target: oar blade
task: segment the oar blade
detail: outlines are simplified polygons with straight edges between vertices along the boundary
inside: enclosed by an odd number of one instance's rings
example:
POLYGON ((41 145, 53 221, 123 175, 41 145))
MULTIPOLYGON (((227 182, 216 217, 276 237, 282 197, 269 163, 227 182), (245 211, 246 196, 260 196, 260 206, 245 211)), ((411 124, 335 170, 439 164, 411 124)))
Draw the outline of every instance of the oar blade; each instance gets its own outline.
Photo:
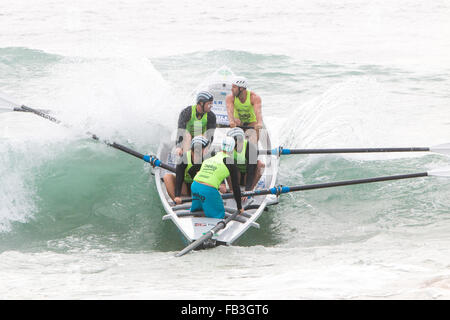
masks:
POLYGON ((10 112, 15 110, 13 108, 5 107, 0 106, 0 113, 5 112, 10 112))
POLYGON ((447 144, 442 144, 431 147, 430 146, 430 151, 436 153, 444 154, 446 155, 450 155, 450 143, 445 143, 447 144))
POLYGON ((447 167, 443 168, 431 170, 427 172, 429 176, 444 177, 450 177, 450 167, 447 167))
POLYGON ((42 109, 32 109, 35 111, 28 110, 26 110, 26 107, 21 104, 14 102, 11 98, 4 94, 4 93, 0 92, 0 112, 9 112, 13 111, 26 112, 32 112, 37 111, 41 113, 45 114, 50 112, 50 110, 42 109))
POLYGON ((199 246, 204 242, 209 239, 213 236, 213 232, 211 231, 209 231, 201 237, 193 242, 182 250, 176 254, 176 257, 180 257, 195 249, 199 246))
POLYGON ((14 108, 20 108, 21 105, 13 101, 3 93, 0 92, 0 111, 14 111, 14 108))

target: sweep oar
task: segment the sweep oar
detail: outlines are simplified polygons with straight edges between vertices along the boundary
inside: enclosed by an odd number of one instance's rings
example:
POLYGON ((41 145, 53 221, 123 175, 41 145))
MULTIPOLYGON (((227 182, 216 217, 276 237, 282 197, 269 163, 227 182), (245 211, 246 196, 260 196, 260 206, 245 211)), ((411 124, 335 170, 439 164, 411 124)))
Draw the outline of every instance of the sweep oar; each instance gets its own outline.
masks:
MULTIPOLYGON (((386 176, 370 178, 325 183, 294 186, 291 187, 287 186, 278 186, 266 189, 262 189, 253 191, 242 192, 242 197, 253 196, 267 195, 271 194, 278 195, 291 192, 302 191, 326 188, 342 186, 388 181, 431 176, 442 177, 450 177, 450 167, 445 169, 437 169, 426 172, 422 172, 409 174, 386 176)), ((229 199, 233 197, 232 193, 222 194, 222 199, 229 199)), ((183 199, 182 203, 190 202, 193 200, 191 199, 183 199)))
POLYGON ((343 153, 371 153, 394 152, 430 152, 443 154, 450 155, 450 143, 446 143, 430 147, 405 147, 401 148, 397 147, 391 148, 348 148, 326 149, 293 149, 285 148, 281 146, 280 147, 268 150, 258 150, 258 154, 273 155, 283 155, 306 154, 320 154, 343 153))
POLYGON ((181 251, 175 255, 177 256, 175 257, 180 257, 191 251, 195 249, 199 246, 204 242, 211 238, 215 235, 215 233, 225 228, 228 223, 232 220, 239 214, 239 210, 236 210, 232 215, 228 217, 224 220, 220 221, 210 230, 203 235, 198 239, 193 242, 181 251))
MULTIPOLYGON (((145 155, 140 153, 120 144, 101 139, 96 135, 89 132, 85 133, 93 139, 102 142, 109 146, 126 153, 136 157, 149 163, 153 166, 161 167, 170 171, 175 172, 175 168, 163 163, 158 159, 154 156, 150 155, 145 155)), ((1 105, 10 105, 9 111, 17 111, 28 112, 33 113, 41 117, 56 123, 58 124, 62 124, 61 121, 55 118, 40 110, 18 104, 9 100, 5 98, 0 95, 0 99, 1 105)))

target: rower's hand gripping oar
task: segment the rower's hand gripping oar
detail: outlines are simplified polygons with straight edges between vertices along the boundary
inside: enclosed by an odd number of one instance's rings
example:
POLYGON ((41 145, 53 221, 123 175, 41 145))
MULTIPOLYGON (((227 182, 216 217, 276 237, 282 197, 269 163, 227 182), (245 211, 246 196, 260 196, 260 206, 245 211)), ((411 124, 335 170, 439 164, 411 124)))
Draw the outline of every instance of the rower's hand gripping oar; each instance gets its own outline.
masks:
POLYGON ((371 153, 394 152, 430 152, 443 154, 450 155, 450 143, 446 143, 430 147, 416 147, 394 148, 351 148, 329 149, 292 149, 280 147, 268 150, 258 150, 258 154, 271 155, 278 155, 276 156, 285 155, 308 154, 321 154, 344 153, 371 153))
MULTIPOLYGON (((157 166, 168 170, 174 172, 176 171, 175 168, 163 163, 153 155, 145 155, 140 153, 120 144, 101 139, 96 135, 89 132, 85 132, 93 139, 102 142, 109 146, 126 153, 134 156, 149 163, 154 167, 157 166)), ((8 109, 11 111, 20 111, 33 113, 41 117, 56 123, 58 124, 62 124, 61 121, 55 118, 40 110, 28 107, 24 105, 20 105, 11 101, 0 95, 0 105, 8 105, 13 107, 8 109)))

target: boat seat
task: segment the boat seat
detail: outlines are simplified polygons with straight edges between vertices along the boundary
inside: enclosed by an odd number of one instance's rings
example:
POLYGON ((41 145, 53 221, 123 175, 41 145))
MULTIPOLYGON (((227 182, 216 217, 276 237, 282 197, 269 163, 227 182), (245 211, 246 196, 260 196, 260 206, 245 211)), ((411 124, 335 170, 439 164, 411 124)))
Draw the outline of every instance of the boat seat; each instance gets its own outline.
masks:
POLYGON ((177 205, 172 207, 172 210, 175 211, 181 210, 184 209, 189 209, 191 207, 191 203, 187 203, 185 204, 177 205))
MULTIPOLYGON (((180 211, 176 213, 178 217, 186 217, 190 216, 201 217, 205 217, 204 212, 202 211, 191 212, 186 210, 187 211, 180 211)), ((247 219, 241 215, 237 216, 233 219, 233 220, 237 221, 241 223, 246 223, 247 219)), ((249 225, 258 229, 261 228, 259 224, 255 222, 251 222, 249 225)), ((170 215, 166 215, 163 217, 163 221, 164 220, 170 219, 170 215)), ((225 216, 228 217, 232 214, 229 213, 225 213, 225 216)))
MULTIPOLYGON (((185 210, 187 211, 180 211, 176 213, 178 217, 194 216, 197 217, 205 217, 205 215, 203 211, 200 211, 192 212, 185 210)), ((247 222, 247 220, 245 217, 241 216, 236 216, 233 220, 243 223, 247 222)), ((228 217, 232 215, 231 214, 226 212, 224 217, 228 217)))
MULTIPOLYGON (((174 211, 177 211, 186 209, 190 209, 191 205, 190 203, 186 203, 188 204, 183 204, 172 207, 173 212, 174 211)), ((229 207, 225 207, 225 211, 230 213, 234 213, 237 209, 229 207)), ((255 205, 251 205, 253 206, 244 207, 244 209, 256 209, 260 206, 255 205)), ((252 214, 245 212, 240 215, 243 216, 250 219, 251 215, 252 214)))
MULTIPOLYGON (((227 207, 223 207, 225 208, 225 212, 227 212, 232 214, 236 212, 238 210, 235 208, 227 207)), ((250 218, 251 216, 252 215, 244 211, 241 215, 242 216, 247 217, 245 218, 250 218)), ((249 208, 245 207, 244 206, 244 210, 246 210, 249 208)))

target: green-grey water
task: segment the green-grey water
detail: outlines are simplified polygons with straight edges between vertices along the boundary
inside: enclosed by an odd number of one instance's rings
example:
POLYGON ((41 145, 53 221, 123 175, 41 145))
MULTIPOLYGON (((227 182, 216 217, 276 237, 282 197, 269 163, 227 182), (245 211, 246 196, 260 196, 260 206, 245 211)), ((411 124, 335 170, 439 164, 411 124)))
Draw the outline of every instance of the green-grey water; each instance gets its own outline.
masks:
MULTIPOLYGON (((105 29, 81 9, 90 7, 86 2, 71 6, 70 20, 59 20, 67 11, 44 0, 43 12, 32 5, 29 25, 0 34, 0 92, 21 104, 48 110, 70 128, 31 115, 15 112, 0 112, 0 281, 2 298, 192 298, 355 299, 378 298, 449 298, 450 179, 430 177, 307 191, 286 194, 257 220, 261 229, 250 228, 233 246, 196 252, 177 260, 173 255, 186 245, 172 221, 163 221, 164 209, 158 196, 151 167, 142 161, 89 138, 88 131, 146 154, 155 154, 161 141, 171 141, 179 111, 190 103, 189 96, 201 81, 223 65, 248 78, 252 89, 263 97, 263 118, 277 144, 294 148, 396 147, 431 146, 449 142, 450 123, 449 100, 450 65, 444 52, 448 46, 447 5, 438 10, 434 4, 421 11, 411 7, 398 19, 395 5, 381 5, 376 12, 370 4, 347 2, 339 8, 332 4, 296 4, 273 13, 259 4, 257 18, 241 16, 232 8, 220 8, 223 13, 212 15, 230 29, 217 33, 217 25, 210 20, 202 32, 181 17, 195 9, 190 7, 178 8, 169 2, 159 7, 136 0, 119 12, 113 0, 90 8, 93 16, 109 25, 108 14, 117 20, 105 29), (170 7, 181 20, 169 23, 157 14, 170 7), (39 14, 64 27, 60 30, 35 18, 39 14), (315 24, 318 17, 328 17, 332 24, 315 24), (419 35, 409 32, 412 21, 416 22, 419 35), (358 17, 372 18, 370 25, 358 17), (279 22, 269 28, 271 18, 279 22), (248 26, 245 38, 241 26, 248 26), (237 15, 230 21, 223 17, 237 15)), ((431 153, 413 154, 391 154, 282 156, 277 183, 289 186, 419 172, 450 166, 448 156, 431 153)), ((12 1, 2 20, 13 23, 18 15, 28 16, 12 1)), ((205 11, 212 14, 217 4, 210 4, 205 11)))

